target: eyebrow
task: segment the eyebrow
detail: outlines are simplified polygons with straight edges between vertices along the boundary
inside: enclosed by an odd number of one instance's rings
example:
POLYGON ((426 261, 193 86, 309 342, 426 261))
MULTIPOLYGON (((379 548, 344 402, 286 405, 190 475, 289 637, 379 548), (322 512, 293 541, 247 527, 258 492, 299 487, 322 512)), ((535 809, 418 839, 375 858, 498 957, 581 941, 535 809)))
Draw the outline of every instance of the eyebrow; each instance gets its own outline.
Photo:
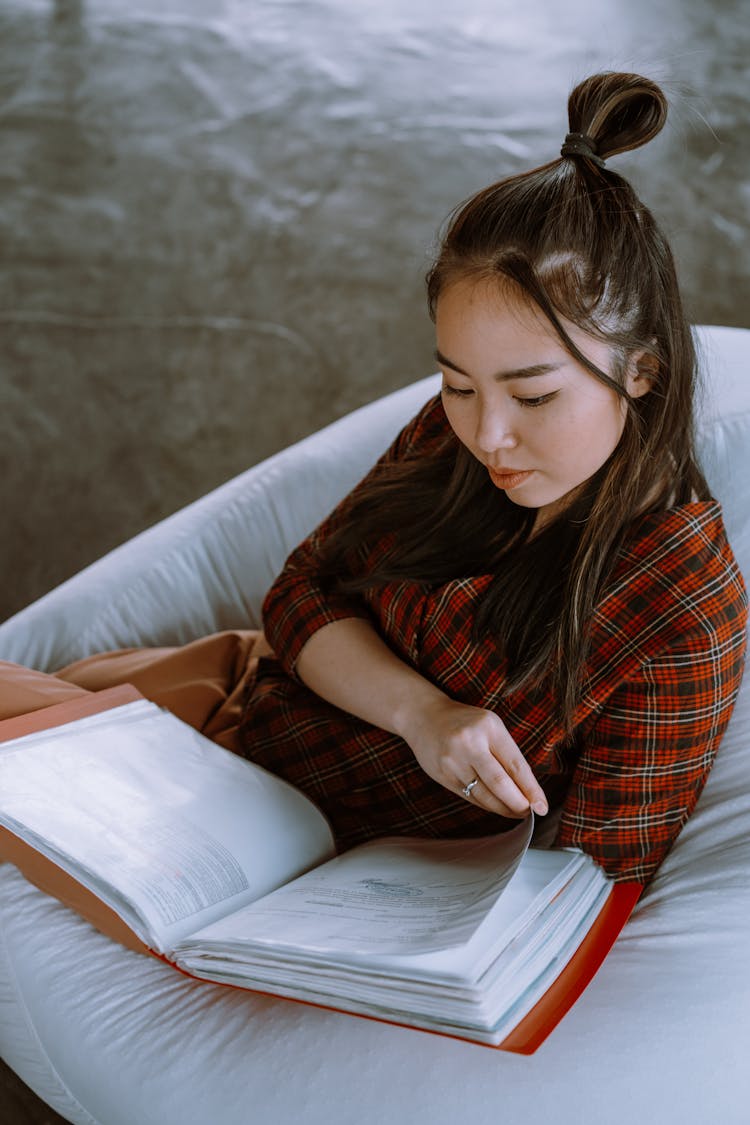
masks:
MULTIPOLYGON (((556 370, 563 366, 561 363, 541 363, 522 368, 498 372, 491 377, 495 380, 501 382, 517 379, 531 378, 543 375, 556 370)), ((443 355, 438 348, 434 350, 434 358, 443 365, 460 374, 470 378, 469 374, 456 363, 443 355)))

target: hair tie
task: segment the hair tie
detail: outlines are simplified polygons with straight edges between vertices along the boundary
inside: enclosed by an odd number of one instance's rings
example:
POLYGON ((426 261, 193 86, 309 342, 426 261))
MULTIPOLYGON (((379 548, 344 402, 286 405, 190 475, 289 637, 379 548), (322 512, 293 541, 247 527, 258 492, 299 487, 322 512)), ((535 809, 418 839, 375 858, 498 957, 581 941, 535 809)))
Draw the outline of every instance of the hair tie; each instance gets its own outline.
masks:
POLYGON ((605 161, 597 155, 595 142, 586 134, 578 132, 571 132, 566 135, 565 141, 560 150, 562 157, 584 156, 594 162, 598 167, 605 168, 605 161))

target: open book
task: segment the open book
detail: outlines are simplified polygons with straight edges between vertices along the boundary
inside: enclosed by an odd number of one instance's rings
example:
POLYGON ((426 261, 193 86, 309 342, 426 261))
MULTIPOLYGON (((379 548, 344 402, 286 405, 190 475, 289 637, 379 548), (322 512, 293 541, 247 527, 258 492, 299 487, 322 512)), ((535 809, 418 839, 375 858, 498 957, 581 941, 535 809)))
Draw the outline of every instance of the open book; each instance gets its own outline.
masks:
POLYGON ((378 839, 337 856, 329 825, 318 809, 288 783, 224 750, 126 685, 0 723, 0 857, 15 863, 27 877, 129 947, 159 955, 192 976, 300 1000, 526 1053, 535 1049, 578 996, 603 959, 638 897, 638 884, 614 884, 588 856, 570 849, 531 849, 532 817, 498 836, 464 840, 378 839))

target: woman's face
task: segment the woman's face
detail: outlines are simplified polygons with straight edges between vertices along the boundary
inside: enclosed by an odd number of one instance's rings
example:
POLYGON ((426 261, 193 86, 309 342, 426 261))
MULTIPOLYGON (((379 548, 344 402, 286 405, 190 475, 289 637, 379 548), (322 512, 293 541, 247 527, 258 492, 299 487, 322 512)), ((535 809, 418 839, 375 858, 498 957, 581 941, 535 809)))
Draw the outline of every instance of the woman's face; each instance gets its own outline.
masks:
MULTIPOLYGON (((442 400, 449 422, 459 439, 486 468, 492 481, 516 505, 538 509, 536 529, 563 510, 573 498, 576 490, 606 462, 620 440, 626 416, 626 402, 570 355, 545 317, 526 299, 487 281, 463 280, 448 286, 438 299, 436 311, 437 355, 443 374, 442 400)), ((607 374, 613 374, 612 348, 561 318, 565 329, 583 354, 607 374)), ((626 375, 626 389, 635 397, 649 389, 634 363, 626 375)))

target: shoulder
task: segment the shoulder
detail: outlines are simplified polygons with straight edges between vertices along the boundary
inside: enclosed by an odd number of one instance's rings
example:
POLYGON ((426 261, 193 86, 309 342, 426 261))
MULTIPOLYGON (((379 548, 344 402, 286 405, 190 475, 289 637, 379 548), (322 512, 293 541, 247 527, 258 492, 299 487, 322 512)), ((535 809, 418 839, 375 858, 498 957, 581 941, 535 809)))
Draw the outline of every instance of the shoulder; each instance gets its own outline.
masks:
POLYGON ((644 516, 634 524, 625 540, 604 597, 597 609, 595 631, 613 636, 628 636, 642 659, 650 659, 666 646, 697 641, 713 645, 744 634, 747 621, 747 596, 743 579, 726 535, 720 504, 712 500, 696 502, 644 516))
POLYGON ((645 581, 650 585, 671 593, 679 601, 694 594, 702 599, 713 594, 715 580, 725 580, 742 600, 746 600, 743 580, 727 537, 720 504, 716 500, 698 501, 659 512, 649 513, 634 523, 623 544, 615 571, 616 579, 629 585, 645 581))

